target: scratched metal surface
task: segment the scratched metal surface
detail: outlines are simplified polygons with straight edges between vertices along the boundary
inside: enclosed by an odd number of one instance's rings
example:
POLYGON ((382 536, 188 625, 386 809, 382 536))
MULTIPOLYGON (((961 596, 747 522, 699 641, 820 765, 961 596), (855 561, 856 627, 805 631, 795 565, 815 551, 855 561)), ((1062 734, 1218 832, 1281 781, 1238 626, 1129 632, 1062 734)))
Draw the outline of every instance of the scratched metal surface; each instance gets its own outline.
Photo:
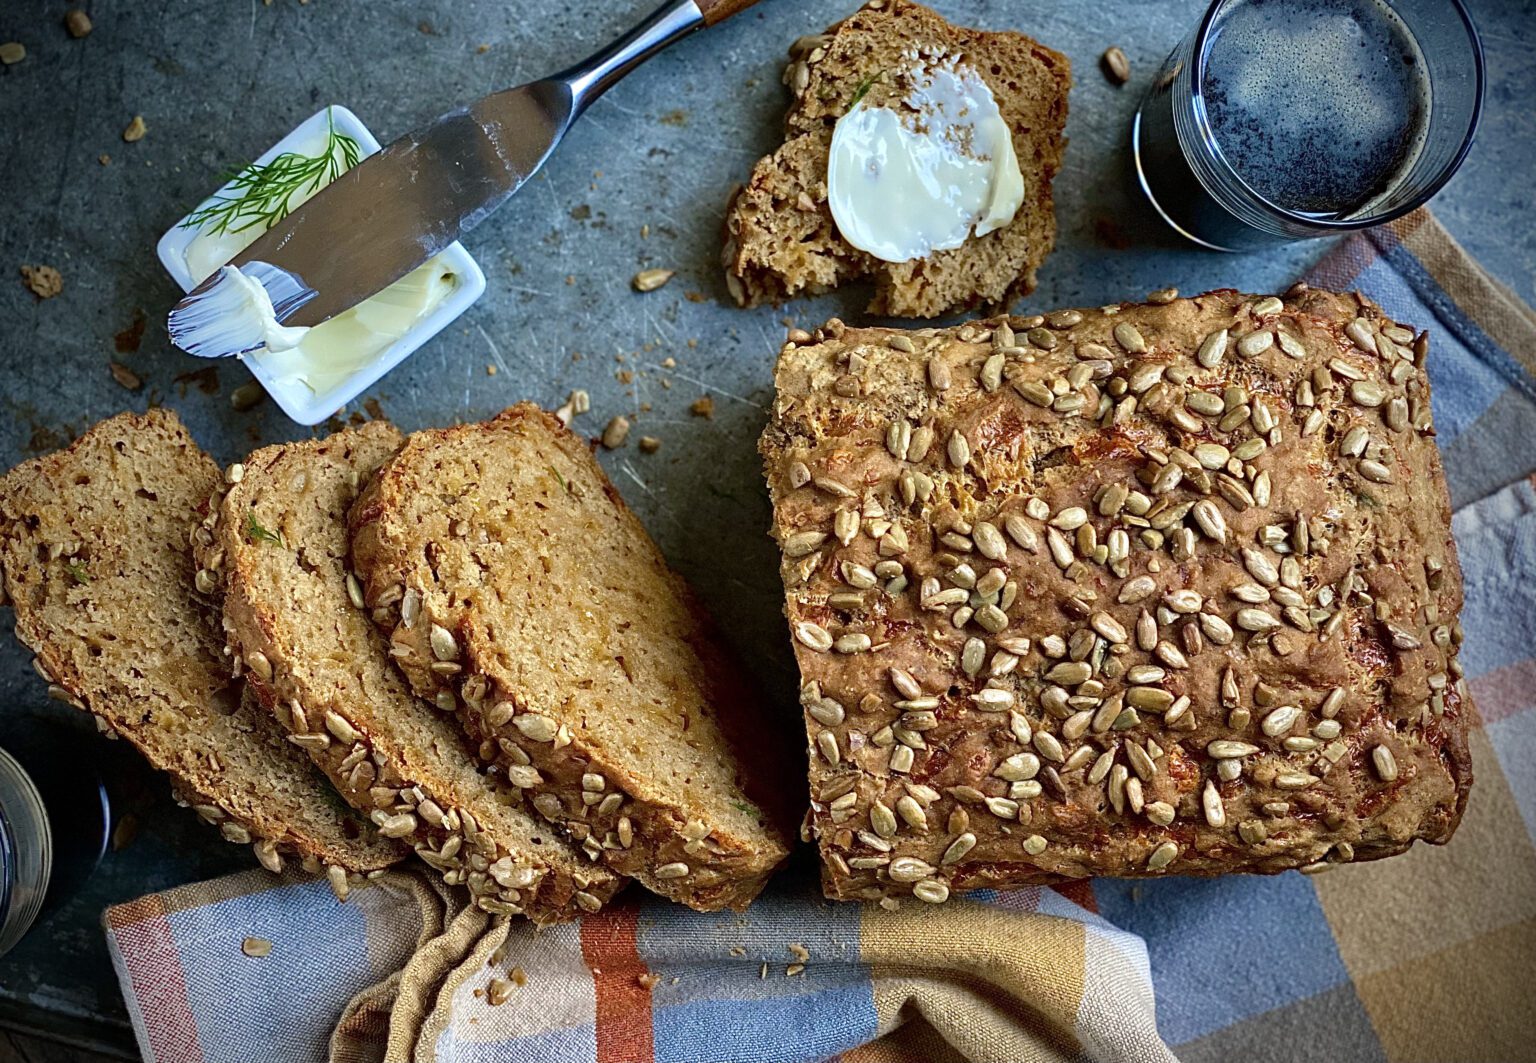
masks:
MULTIPOLYGON (((228 393, 248 378, 239 364, 220 364, 203 380, 176 379, 204 367, 168 348, 160 322, 177 293, 152 254, 158 234, 218 183, 218 174, 253 157, 324 103, 349 105, 386 141, 453 104, 564 66, 623 30, 647 0, 426 0, 408 5, 285 0, 191 5, 95 0, 90 38, 69 40, 54 0, 13 0, 0 6, 0 40, 23 41, 30 56, 0 75, 0 468, 62 443, 97 418, 153 402, 173 406, 221 462, 261 444, 304 436, 269 403, 245 414, 231 411, 228 393), (21 263, 52 263, 65 276, 63 295, 40 303, 18 282, 21 263), (145 381, 135 394, 114 384, 106 365, 116 356, 145 381), (142 313, 149 323, 137 350, 117 353, 118 337, 142 313), (118 136, 135 113, 144 115, 149 135, 131 145, 118 136)), ((785 99, 778 80, 785 45, 851 9, 851 2, 765 0, 756 9, 663 55, 597 102, 541 176, 465 241, 490 278, 480 304, 373 390, 381 409, 406 430, 483 417, 524 398, 555 406, 576 386, 590 390, 593 409, 577 426, 594 436, 616 412, 635 420, 630 446, 601 460, 671 560, 716 611, 748 667, 776 692, 786 727, 797 727, 755 442, 770 399, 771 364, 787 319, 813 325, 833 315, 859 319, 862 292, 747 312, 728 306, 716 262, 722 208, 730 189, 774 143, 785 99), (629 289, 634 272, 650 266, 679 270, 670 286, 643 296, 629 289), (662 439, 661 453, 643 456, 633 444, 642 433, 662 439), (689 404, 706 394, 715 401, 712 419, 690 415, 689 404)), ((1239 258, 1182 248, 1153 222, 1133 188, 1125 137, 1138 95, 1157 63, 1198 18, 1199 0, 1105 0, 1020 6, 1005 0, 943 0, 937 6, 957 21, 1026 30, 1071 56, 1075 69, 1066 166, 1056 185, 1061 238, 1023 310, 1104 303, 1163 287, 1279 289, 1327 249, 1317 242, 1239 258), (1136 72, 1131 87, 1115 89, 1097 72, 1096 57, 1111 43, 1125 47, 1136 72)), ((86 889, 0 963, 0 1018, 121 1047, 132 1044, 97 922, 102 906, 172 884, 250 865, 247 856, 169 805, 162 786, 118 750, 88 742, 68 754, 98 757, 140 789, 137 837, 110 857, 86 889)), ((1529 223, 1529 175, 1536 166, 1536 56, 1532 0, 1474 0, 1492 68, 1488 111, 1478 149, 1435 207, 1452 231, 1527 300, 1536 299, 1536 227, 1529 223)), ((69 712, 46 701, 18 645, 0 641, 0 734, 69 712)))

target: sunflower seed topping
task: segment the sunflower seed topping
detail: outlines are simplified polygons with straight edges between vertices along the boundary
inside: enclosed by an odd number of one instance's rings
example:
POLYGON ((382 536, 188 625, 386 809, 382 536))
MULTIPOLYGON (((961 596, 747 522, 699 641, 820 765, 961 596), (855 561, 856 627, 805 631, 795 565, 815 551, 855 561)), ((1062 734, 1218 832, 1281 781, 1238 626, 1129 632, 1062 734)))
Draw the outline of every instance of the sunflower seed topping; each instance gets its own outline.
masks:
POLYGON ((1384 745, 1376 745, 1371 752, 1371 759, 1377 775, 1385 782, 1394 782, 1398 777, 1399 771, 1396 759, 1390 748, 1384 745))

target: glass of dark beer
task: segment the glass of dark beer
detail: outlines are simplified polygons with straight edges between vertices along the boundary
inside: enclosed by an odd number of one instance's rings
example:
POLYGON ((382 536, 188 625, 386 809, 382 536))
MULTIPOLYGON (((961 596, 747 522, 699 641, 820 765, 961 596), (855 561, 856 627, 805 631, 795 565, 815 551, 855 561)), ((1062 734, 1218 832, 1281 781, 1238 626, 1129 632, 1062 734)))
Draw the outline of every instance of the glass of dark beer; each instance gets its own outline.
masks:
POLYGON ((1169 56, 1137 114, 1132 134, 1138 177, 1154 208, 1174 229, 1195 242, 1217 250, 1243 250, 1370 227, 1403 215, 1428 201, 1446 183, 1470 151, 1481 112, 1485 78, 1481 40, 1461 0, 1216 0, 1195 32, 1169 56))

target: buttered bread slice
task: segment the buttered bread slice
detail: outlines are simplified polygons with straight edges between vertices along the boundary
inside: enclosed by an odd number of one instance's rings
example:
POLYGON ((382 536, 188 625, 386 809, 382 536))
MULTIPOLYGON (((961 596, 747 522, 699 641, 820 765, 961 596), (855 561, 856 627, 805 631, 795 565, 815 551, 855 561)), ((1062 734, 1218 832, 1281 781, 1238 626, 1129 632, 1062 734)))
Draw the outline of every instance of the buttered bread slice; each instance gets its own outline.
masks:
POLYGON ((352 511, 354 559, 368 606, 387 610, 393 655, 417 691, 460 717, 537 809, 607 866, 670 898, 702 910, 746 906, 787 853, 785 770, 773 753, 782 745, 761 705, 714 641, 701 611, 579 439, 539 408, 521 403, 488 422, 414 434, 374 478, 352 511))
POLYGON ((415 697, 389 662, 388 643, 371 623, 348 563, 347 513, 361 482, 401 444, 400 435, 381 421, 322 439, 264 448, 227 472, 229 487, 198 550, 209 577, 222 586, 225 631, 250 684, 289 734, 290 741, 305 748, 350 803, 367 813, 384 834, 406 840, 448 883, 467 885, 480 908, 496 914, 523 914, 540 923, 569 919, 601 907, 624 881, 571 846, 548 825, 524 810, 516 792, 480 771, 465 737, 452 719, 415 697))
POLYGON ((297 858, 315 871, 325 865, 338 894, 407 854, 344 805, 309 760, 256 705, 244 701, 223 657, 216 618, 204 601, 187 545, 221 479, 216 465, 197 446, 173 413, 153 409, 145 415, 122 414, 96 425, 67 449, 20 465, 0 480, 0 561, 19 639, 36 655, 35 666, 57 698, 94 714, 102 731, 132 743, 155 767, 170 774, 176 795, 234 842, 251 845, 263 866, 281 871, 286 858, 297 858))

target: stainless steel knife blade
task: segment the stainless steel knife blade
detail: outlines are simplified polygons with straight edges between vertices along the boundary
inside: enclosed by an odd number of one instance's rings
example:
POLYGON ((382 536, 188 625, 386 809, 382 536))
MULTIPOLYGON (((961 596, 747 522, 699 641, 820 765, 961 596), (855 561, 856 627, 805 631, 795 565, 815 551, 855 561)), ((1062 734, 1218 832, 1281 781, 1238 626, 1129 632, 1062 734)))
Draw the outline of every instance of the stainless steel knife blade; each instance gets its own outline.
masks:
MULTIPOLYGON (((288 326, 313 326, 351 308, 405 275, 479 223, 538 170, 582 111, 605 90, 646 59, 679 38, 749 7, 755 0, 668 0, 649 17, 601 52, 552 77, 490 95, 470 106, 458 109, 401 138, 349 170, 272 227, 230 262, 238 268, 262 262, 261 275, 285 278, 283 297, 274 296, 276 319, 288 326)), ((220 270, 184 298, 171 313, 171 336, 178 345, 191 351, 200 342, 193 309, 218 281, 220 270), (178 325, 179 313, 194 319, 178 325)), ((210 358, 240 352, 197 348, 196 353, 210 358)))
POLYGON ((520 187, 552 152, 573 119, 573 88, 561 80, 543 80, 487 96, 470 107, 455 110, 385 147, 342 175, 283 219, 232 260, 234 266, 263 261, 288 271, 316 294, 284 318, 285 325, 315 326, 373 295, 458 239, 520 187))

